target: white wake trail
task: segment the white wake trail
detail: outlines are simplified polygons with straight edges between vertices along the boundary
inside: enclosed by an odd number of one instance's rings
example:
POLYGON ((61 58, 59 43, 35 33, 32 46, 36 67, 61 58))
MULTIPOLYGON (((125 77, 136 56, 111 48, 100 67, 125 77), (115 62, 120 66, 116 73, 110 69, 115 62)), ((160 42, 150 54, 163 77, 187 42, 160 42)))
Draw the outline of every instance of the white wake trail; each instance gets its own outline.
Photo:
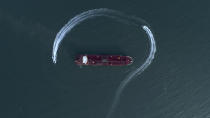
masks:
POLYGON ((144 63, 139 67, 135 70, 129 74, 128 75, 120 84, 116 91, 114 99, 110 109, 109 110, 108 114, 107 114, 106 118, 110 118, 112 114, 115 110, 119 102, 121 93, 122 93, 126 86, 130 81, 134 79, 134 77, 141 74, 151 63, 154 58, 154 57, 156 50, 156 45, 153 34, 152 33, 150 29, 146 26, 142 26, 141 28, 143 28, 148 36, 148 37, 150 41, 150 52, 148 57, 144 63))
POLYGON ((63 26, 61 30, 57 33, 53 46, 52 57, 53 63, 55 63, 56 65, 57 59, 57 55, 58 49, 62 41, 67 33, 69 32, 76 26, 82 22, 88 19, 100 16, 103 16, 108 17, 123 23, 126 24, 128 24, 137 28, 138 29, 142 28, 144 30, 148 37, 150 44, 150 51, 149 55, 144 63, 141 65, 135 70, 130 73, 120 84, 115 94, 113 102, 110 109, 109 110, 107 115, 106 118, 110 118, 113 113, 115 110, 119 102, 121 94, 124 89, 129 82, 134 79, 134 77, 142 73, 151 63, 154 58, 154 57, 156 50, 156 45, 154 37, 152 32, 145 21, 137 17, 131 16, 129 16, 121 12, 105 8, 99 8, 101 9, 97 9, 89 10, 77 15, 68 21, 68 23, 63 26))

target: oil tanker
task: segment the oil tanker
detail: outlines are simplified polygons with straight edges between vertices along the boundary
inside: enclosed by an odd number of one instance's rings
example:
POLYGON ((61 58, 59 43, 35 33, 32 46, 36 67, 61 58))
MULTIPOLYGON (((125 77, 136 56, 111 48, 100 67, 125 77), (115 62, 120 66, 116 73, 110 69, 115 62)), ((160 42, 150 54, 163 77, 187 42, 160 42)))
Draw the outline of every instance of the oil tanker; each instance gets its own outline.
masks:
POLYGON ((133 61, 132 57, 128 56, 114 55, 78 55, 77 57, 76 55, 75 63, 80 66, 84 65, 89 66, 87 65, 98 66, 123 66, 130 65, 134 62, 133 61))

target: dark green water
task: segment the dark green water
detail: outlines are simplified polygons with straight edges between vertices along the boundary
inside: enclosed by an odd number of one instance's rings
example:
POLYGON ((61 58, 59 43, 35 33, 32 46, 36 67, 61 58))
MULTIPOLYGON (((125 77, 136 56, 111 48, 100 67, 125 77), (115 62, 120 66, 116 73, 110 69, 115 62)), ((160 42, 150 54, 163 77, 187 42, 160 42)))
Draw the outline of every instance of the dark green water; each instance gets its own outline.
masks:
POLYGON ((164 2, 156 1, 129 1, 125 2, 121 1, 69 1, 65 0, 59 1, 22 1, 1 1, 0 8, 1 60, 0 94, 0 117, 5 118, 104 118, 111 104, 116 88, 128 73, 132 71, 142 63, 146 57, 148 52, 148 45, 146 40, 143 40, 143 34, 139 33, 131 27, 123 25, 102 17, 96 19, 92 19, 79 25, 66 37, 59 50, 58 64, 54 65, 51 59, 51 54, 53 42, 56 34, 60 29, 69 19, 82 12, 91 9, 104 7, 117 10, 140 17, 149 22, 154 33, 157 44, 157 51, 155 60, 143 74, 139 76, 129 84, 123 93, 119 106, 113 116, 115 118, 208 118, 210 115, 210 58, 209 54, 210 46, 209 31, 210 27, 209 23, 210 19, 210 2, 206 1, 199 2, 194 0, 164 2), (73 63, 74 56, 81 53, 123 54, 133 56, 135 60, 133 65, 126 67, 79 67, 73 63))

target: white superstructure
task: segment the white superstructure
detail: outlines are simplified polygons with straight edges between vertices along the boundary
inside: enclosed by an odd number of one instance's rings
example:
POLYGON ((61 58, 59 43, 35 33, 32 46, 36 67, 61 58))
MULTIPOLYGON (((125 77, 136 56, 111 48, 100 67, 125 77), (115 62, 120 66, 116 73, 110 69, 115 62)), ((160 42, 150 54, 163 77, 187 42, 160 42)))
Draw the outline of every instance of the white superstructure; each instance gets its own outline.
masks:
POLYGON ((82 61, 84 64, 87 64, 88 60, 87 56, 83 56, 82 61))

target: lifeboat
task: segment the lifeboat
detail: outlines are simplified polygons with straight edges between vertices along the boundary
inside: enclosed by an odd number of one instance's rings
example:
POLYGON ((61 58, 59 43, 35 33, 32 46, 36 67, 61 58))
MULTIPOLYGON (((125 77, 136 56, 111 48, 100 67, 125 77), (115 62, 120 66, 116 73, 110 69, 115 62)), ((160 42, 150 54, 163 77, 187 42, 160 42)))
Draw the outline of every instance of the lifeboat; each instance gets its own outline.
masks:
POLYGON ((124 66, 132 64, 133 60, 132 57, 128 56, 114 55, 78 55, 77 57, 76 55, 75 63, 80 66, 85 65, 101 66, 124 66))

